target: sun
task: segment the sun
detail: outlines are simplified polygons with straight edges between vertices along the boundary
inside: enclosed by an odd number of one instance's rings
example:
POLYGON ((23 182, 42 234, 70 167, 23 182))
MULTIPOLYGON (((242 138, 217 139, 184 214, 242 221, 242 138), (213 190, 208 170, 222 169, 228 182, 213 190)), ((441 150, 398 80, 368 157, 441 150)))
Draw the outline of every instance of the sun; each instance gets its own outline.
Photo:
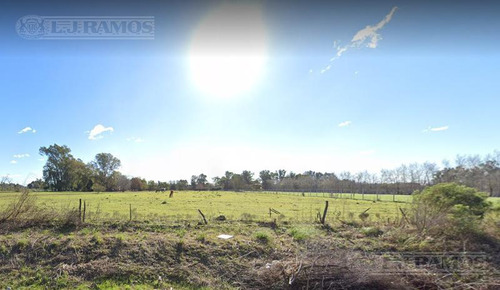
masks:
POLYGON ((262 79, 267 59, 267 36, 260 4, 252 3, 247 4, 241 3, 225 3, 208 13, 195 30, 192 37, 189 53, 189 67, 191 81, 202 94, 212 97, 221 98, 228 98, 240 95, 250 90, 262 79))

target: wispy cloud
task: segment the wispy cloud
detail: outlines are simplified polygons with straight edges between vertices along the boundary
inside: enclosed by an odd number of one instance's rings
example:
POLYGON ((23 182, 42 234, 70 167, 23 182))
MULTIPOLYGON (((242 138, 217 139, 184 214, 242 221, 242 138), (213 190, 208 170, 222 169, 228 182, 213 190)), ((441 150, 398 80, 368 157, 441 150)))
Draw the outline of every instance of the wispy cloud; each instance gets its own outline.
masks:
POLYGON ((340 123, 339 122, 338 127, 344 127, 348 126, 353 122, 349 121, 345 121, 340 123))
POLYGON ((370 48, 377 48, 378 42, 381 38, 380 34, 377 33, 377 31, 384 27, 386 24, 390 22, 394 14, 398 7, 393 7, 389 13, 385 17, 385 18, 374 26, 367 26, 363 29, 357 32, 350 42, 354 45, 358 47, 364 44, 370 48))
POLYGON ((131 138, 127 138, 126 140, 131 142, 140 143, 144 142, 145 140, 141 138, 133 137, 129 137, 131 138))
POLYGON ((14 158, 18 158, 18 159, 22 158, 26 158, 31 156, 30 155, 26 153, 27 154, 17 154, 13 155, 14 158))
POLYGON ((18 134, 22 134, 30 132, 32 133, 36 133, 37 131, 34 129, 30 127, 26 127, 21 130, 19 132, 18 130, 18 134))
MULTIPOLYGON (((394 6, 391 10, 380 22, 373 26, 368 25, 363 29, 360 30, 354 35, 349 44, 342 46, 338 45, 336 40, 334 43, 334 48, 337 50, 335 56, 330 59, 330 63, 334 61, 342 56, 347 51, 352 48, 367 47, 372 49, 377 47, 379 42, 382 38, 378 31, 391 21, 394 14, 399 7, 394 6)), ((326 72, 331 69, 331 64, 327 64, 321 71, 322 74, 326 72)))
POLYGON ((17 161, 16 160, 12 160, 11 159, 10 164, 17 164, 17 161))
POLYGON ((444 131, 449 129, 449 126, 442 126, 440 127, 428 127, 428 128, 423 130, 422 132, 435 132, 444 131))
POLYGON ((102 134, 106 132, 112 132, 115 130, 111 127, 106 127, 100 124, 96 125, 89 133, 88 140, 97 140, 103 138, 102 134))

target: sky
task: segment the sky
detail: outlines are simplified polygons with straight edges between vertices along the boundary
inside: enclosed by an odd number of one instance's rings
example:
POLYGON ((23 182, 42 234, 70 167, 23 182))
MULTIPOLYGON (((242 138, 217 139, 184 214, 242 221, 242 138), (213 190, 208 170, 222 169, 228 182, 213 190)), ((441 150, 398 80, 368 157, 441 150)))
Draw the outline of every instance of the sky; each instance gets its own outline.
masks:
POLYGON ((88 163, 99 152, 111 153, 122 161, 121 173, 156 180, 189 179, 191 175, 204 173, 211 177, 222 175, 227 170, 235 172, 285 169, 296 173, 308 170, 333 172, 367 170, 373 172, 411 162, 440 162, 460 154, 488 154, 499 148, 500 69, 499 4, 492 1, 423 1, 92 1, 67 3, 63 1, 3 1, 0 6, 0 99, 2 106, 0 117, 0 174, 22 184, 41 177, 45 159, 38 153, 40 147, 56 144, 69 146, 74 156, 88 163), (51 16, 154 17, 154 39, 24 39, 16 30, 17 20, 26 15, 51 16))

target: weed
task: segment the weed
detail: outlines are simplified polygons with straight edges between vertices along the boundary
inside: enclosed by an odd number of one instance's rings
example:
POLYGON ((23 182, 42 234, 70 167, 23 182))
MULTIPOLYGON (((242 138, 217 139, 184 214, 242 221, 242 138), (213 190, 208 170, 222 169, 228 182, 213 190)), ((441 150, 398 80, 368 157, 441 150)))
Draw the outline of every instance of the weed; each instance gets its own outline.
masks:
POLYGON ((291 228, 289 232, 290 236, 296 241, 303 241, 307 240, 310 236, 310 234, 306 231, 304 229, 298 228, 291 228))
POLYGON ((362 228, 361 228, 360 232, 366 236, 371 237, 377 237, 383 234, 383 231, 376 227, 364 227, 362 228))
POLYGON ((271 240, 269 233, 261 231, 254 233, 254 235, 255 239, 259 242, 263 244, 269 244, 271 240))

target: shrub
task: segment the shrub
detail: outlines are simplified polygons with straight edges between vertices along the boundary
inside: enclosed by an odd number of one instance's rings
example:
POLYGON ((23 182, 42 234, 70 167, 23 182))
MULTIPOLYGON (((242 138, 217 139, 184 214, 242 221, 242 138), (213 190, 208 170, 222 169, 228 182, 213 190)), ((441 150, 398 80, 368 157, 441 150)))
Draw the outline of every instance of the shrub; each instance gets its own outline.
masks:
POLYGON ((266 232, 258 232, 254 234, 257 241, 264 244, 268 244, 269 243, 271 239, 268 233, 266 232))
POLYGON ((420 232, 436 231, 445 231, 450 230, 460 232, 466 232, 475 231, 480 221, 491 206, 487 200, 487 194, 479 192, 475 189, 453 183, 444 183, 427 188, 420 192, 416 192, 414 198, 412 221, 420 232))
POLYGON ((365 236, 372 237, 377 237, 383 234, 383 231, 376 227, 364 227, 360 230, 365 236))
POLYGON ((309 238, 310 236, 308 232, 307 232, 303 229, 296 228, 292 228, 289 233, 292 238, 296 241, 303 241, 309 238))

